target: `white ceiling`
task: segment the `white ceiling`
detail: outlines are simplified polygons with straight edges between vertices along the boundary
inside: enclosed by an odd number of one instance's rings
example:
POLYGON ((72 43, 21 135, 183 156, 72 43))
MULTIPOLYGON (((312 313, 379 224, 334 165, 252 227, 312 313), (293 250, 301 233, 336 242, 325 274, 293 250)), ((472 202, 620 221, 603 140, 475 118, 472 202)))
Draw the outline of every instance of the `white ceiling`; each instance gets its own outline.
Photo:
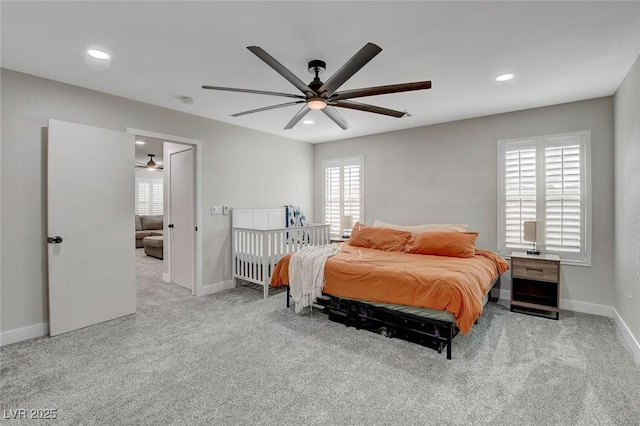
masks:
POLYGON ((640 53, 640 2, 418 2, 375 2, 353 1, 331 2, 152 2, 17 2, 1 1, 1 66, 6 68, 307 142, 322 142, 504 112, 612 95, 640 53), (305 82, 312 81, 306 63, 314 58, 327 61, 327 71, 321 76, 324 81, 369 41, 379 45, 384 50, 338 90, 428 80, 434 84, 431 90, 364 98, 360 101, 408 112, 413 116, 398 119, 359 111, 339 109, 352 127, 344 132, 318 110, 306 115, 316 121, 313 125, 298 124, 293 130, 282 130, 300 106, 294 106, 232 118, 233 113, 286 102, 288 98, 204 90, 201 85, 218 85, 298 94, 298 90, 245 48, 251 45, 260 46, 305 82), (90 59, 85 53, 88 48, 100 48, 112 54, 106 64, 90 59), (494 76, 506 72, 515 73, 513 81, 497 84, 494 76), (184 105, 179 99, 185 95, 194 98, 194 105, 184 105))

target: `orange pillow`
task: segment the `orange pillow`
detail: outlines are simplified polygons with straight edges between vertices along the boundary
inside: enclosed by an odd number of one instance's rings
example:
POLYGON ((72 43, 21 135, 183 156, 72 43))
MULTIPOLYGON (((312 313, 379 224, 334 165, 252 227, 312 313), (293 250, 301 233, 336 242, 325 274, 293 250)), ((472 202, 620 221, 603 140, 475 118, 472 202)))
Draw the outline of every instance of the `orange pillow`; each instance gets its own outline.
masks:
POLYGON ((404 251, 406 243, 411 236, 410 232, 386 228, 377 228, 361 224, 358 222, 354 225, 348 244, 354 246, 390 251, 404 251))
POLYGON ((424 233, 414 234, 406 244, 405 251, 409 253, 454 257, 467 258, 475 257, 475 244, 478 234, 477 232, 426 232, 424 233))

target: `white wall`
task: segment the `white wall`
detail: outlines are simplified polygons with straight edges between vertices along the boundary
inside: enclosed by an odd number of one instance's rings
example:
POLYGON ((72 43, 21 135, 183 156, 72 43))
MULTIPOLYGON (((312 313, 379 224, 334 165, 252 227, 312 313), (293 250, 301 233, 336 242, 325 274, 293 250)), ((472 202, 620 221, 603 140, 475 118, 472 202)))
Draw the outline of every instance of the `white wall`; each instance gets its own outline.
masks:
POLYGON ((616 285, 615 298, 615 309, 635 338, 637 346, 640 341, 640 56, 615 94, 614 110, 615 114, 615 278, 616 285))
POLYGON ((208 209, 212 204, 243 208, 273 208, 288 204, 300 205, 311 217, 312 207, 312 179, 313 149, 311 145, 207 119, 3 69, 0 74, 2 126, 1 203, 1 246, 0 333, 28 327, 40 328, 47 320, 47 285, 45 236, 46 226, 46 122, 50 118, 124 131, 127 127, 202 140, 202 178, 203 252, 203 268, 202 277, 204 286, 230 281, 230 216, 210 216, 208 209))
POLYGON ((135 171, 135 177, 137 178, 148 179, 163 179, 164 181, 164 174, 162 170, 150 170, 146 168, 136 168, 135 171))
MULTIPOLYGON (((315 201, 315 217, 321 217, 321 160, 364 155, 365 222, 371 223, 376 219, 405 224, 436 223, 469 223, 472 230, 479 231, 478 246, 495 250, 497 246, 497 140, 584 130, 591 130, 592 151, 593 213, 593 244, 592 267, 562 266, 561 297, 580 310, 599 312, 613 305, 613 97, 597 99, 453 122, 370 136, 314 145, 315 201)), ((508 289, 508 274, 502 282, 502 289, 508 289)))

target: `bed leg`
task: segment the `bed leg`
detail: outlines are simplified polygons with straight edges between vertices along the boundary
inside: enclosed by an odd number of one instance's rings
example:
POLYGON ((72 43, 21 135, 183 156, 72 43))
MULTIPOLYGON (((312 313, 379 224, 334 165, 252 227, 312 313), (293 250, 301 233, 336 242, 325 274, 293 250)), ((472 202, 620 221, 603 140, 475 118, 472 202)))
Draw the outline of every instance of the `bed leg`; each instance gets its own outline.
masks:
POLYGON ((264 283, 263 298, 266 299, 268 298, 269 289, 269 285, 268 283, 264 283))
POLYGON ((286 304, 287 308, 291 307, 290 306, 290 287, 288 284, 287 287, 286 304))

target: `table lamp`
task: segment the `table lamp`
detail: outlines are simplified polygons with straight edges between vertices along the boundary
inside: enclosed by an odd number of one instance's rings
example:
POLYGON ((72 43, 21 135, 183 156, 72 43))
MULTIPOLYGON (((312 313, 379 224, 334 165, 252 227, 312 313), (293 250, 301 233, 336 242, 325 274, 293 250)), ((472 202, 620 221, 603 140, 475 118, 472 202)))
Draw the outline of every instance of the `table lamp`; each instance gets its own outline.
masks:
POLYGON ((533 243, 533 247, 525 252, 531 255, 540 255, 540 251, 536 247, 536 242, 540 240, 538 237, 541 229, 541 223, 534 221, 523 221, 524 234, 523 241, 528 241, 533 243))
POLYGON ((345 238, 350 238, 350 233, 353 226, 353 216, 349 215, 345 216, 341 216, 340 219, 340 228, 342 232, 342 237, 345 238))

